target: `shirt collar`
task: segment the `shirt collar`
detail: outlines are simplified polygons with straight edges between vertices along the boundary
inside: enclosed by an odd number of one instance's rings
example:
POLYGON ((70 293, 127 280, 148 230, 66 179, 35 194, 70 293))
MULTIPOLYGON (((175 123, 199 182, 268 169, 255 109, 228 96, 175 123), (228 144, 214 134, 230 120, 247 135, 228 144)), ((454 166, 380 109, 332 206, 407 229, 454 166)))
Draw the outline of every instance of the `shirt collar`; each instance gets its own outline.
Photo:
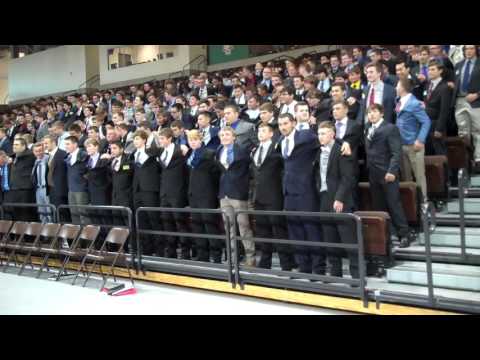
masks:
POLYGON ((294 128, 290 134, 285 138, 288 138, 290 140, 294 140, 295 132, 296 134, 296 129, 294 128))
POLYGON ((372 125, 374 129, 378 129, 378 127, 380 127, 384 120, 382 117, 376 124, 372 124, 372 125))
POLYGON ((269 148, 272 143, 272 140, 270 139, 263 143, 260 143, 260 146, 262 146, 264 150, 269 148))
POLYGON ((333 147, 333 146, 335 143, 335 142, 333 139, 329 144, 325 144, 327 145, 321 147, 323 153, 324 152, 330 152, 333 147))
POLYGON ((410 93, 407 94, 400 98, 400 102, 404 105, 407 103, 410 98, 412 94, 410 93))
POLYGON ((348 117, 345 117, 339 121, 336 122, 338 123, 342 123, 343 125, 347 125, 348 119, 348 117))
POLYGON ((434 85, 432 86, 437 86, 439 83, 440 82, 442 81, 442 77, 438 77, 437 79, 433 80, 431 80, 431 83, 434 85))
POLYGON ((76 158, 78 154, 80 149, 78 147, 72 154, 71 152, 71 157, 74 158, 76 158))

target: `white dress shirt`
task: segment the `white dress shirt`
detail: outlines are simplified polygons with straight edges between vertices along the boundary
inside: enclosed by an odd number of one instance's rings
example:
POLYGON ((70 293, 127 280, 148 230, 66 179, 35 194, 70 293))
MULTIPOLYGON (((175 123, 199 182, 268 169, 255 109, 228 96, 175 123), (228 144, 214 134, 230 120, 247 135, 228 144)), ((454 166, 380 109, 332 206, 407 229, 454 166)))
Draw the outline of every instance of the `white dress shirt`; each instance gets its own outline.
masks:
POLYGON ((280 114, 289 113, 293 116, 295 116, 295 109, 294 111, 295 106, 297 103, 298 102, 294 100, 288 105, 284 104, 281 109, 280 114))
POLYGON ((142 149, 137 149, 135 153, 135 163, 140 163, 141 165, 145 164, 143 163, 148 160, 149 156, 146 154, 145 149, 146 148, 140 148, 142 149))
POLYGON ((161 157, 160 158, 161 162, 166 166, 168 166, 172 158, 174 152, 175 146, 175 145, 176 144, 172 143, 166 147, 162 153, 161 157))
POLYGON ((203 129, 200 129, 201 132, 203 136, 203 143, 207 146, 211 139, 210 130, 210 126, 207 127, 203 129))
POLYGON ((411 93, 408 94, 400 98, 399 103, 400 101, 400 106, 399 111, 402 111, 404 108, 406 104, 412 95, 411 93))
POLYGON ((310 126, 308 122, 298 122, 295 128, 295 129, 300 131, 301 130, 309 130, 310 128, 310 126))
POLYGON ((77 148, 72 154, 71 152, 70 165, 72 166, 76 163, 79 151, 79 148, 77 148))
POLYGON ((254 157, 255 165, 259 163, 262 164, 270 147, 272 143, 271 139, 260 144, 256 152, 254 157), (259 159, 260 153, 260 148, 262 148, 262 159, 259 159))

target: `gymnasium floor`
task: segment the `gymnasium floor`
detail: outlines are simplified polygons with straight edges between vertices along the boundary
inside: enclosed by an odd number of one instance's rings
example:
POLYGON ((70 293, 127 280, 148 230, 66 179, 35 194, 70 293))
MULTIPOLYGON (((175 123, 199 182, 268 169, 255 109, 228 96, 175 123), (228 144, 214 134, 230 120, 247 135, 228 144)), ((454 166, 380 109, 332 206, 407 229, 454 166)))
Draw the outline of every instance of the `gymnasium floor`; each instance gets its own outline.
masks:
MULTIPOLYGON (((58 282, 48 280, 46 274, 40 279, 35 279, 32 270, 26 270, 22 276, 15 275, 17 270, 10 266, 5 273, 0 273, 0 315, 102 315, 147 315, 151 314, 166 315, 188 315, 192 314, 205 315, 244 315, 248 314, 269 315, 347 315, 347 312, 326 309, 244 297, 239 296, 140 281, 135 282, 137 294, 119 297, 108 296, 98 290, 101 284, 100 277, 96 277, 89 281, 86 288, 81 287, 83 282, 80 276, 75 286, 71 286, 71 278, 58 282)), ((119 281, 129 284, 124 278, 119 281)))

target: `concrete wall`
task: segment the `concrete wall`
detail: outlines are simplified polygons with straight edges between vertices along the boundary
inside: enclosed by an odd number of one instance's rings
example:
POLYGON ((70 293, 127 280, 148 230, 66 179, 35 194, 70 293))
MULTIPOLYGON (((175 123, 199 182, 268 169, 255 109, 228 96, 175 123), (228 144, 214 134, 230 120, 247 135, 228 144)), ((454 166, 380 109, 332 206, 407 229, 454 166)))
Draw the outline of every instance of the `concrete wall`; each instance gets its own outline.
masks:
MULTIPOLYGON (((59 94, 65 92, 77 90, 80 85, 85 82, 87 73, 86 68, 86 47, 83 45, 67 45, 50 49, 20 58, 16 59, 11 59, 9 63, 9 75, 8 79, 9 89, 9 98, 10 102, 14 102, 52 94, 59 94)), ((88 58, 91 59, 92 55, 91 53, 88 58)))
MULTIPOLYGON (((128 45, 99 45, 99 62, 100 84, 100 88, 118 87, 153 79, 163 79, 168 78, 169 74, 177 71, 182 70, 183 66, 189 62, 191 58, 189 45, 159 45, 158 51, 161 53, 173 52, 175 57, 167 58, 153 62, 128 66, 109 70, 108 67, 108 49, 123 47, 128 47, 128 45)), ((132 58, 138 55, 138 51, 132 50, 132 58)))
POLYGON ((8 71, 9 53, 5 52, 1 54, 0 55, 4 58, 0 59, 0 104, 6 104, 6 100, 8 100, 8 71))

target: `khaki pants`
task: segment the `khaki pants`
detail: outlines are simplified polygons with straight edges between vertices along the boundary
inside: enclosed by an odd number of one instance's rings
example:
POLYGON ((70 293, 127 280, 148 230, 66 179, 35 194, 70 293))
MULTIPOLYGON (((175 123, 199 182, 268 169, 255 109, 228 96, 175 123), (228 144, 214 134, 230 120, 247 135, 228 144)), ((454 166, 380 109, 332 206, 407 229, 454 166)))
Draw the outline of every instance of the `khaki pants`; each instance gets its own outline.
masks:
MULTIPOLYGON (((254 237, 250 226, 248 214, 242 214, 237 217, 237 221, 241 238, 242 237, 254 237)), ((243 201, 226 198, 220 200, 221 210, 231 206, 235 210, 248 210, 248 201, 243 201)), ((255 246, 254 242, 250 241, 242 241, 245 251, 247 262, 254 260, 255 256, 255 246)), ((230 221, 230 230, 231 234, 236 234, 235 224, 234 219, 234 215, 227 211, 230 221)), ((232 241, 232 250, 234 245, 232 241)))
POLYGON ((413 181, 412 172, 415 177, 415 181, 417 185, 421 188, 423 199, 421 200, 427 201, 427 188, 425 172, 425 162, 424 158, 425 154, 425 150, 423 149, 417 152, 414 149, 414 145, 403 145, 402 148, 403 152, 402 161, 402 181, 413 181))
POLYGON ((455 116, 458 128, 459 135, 461 136, 472 135, 474 150, 474 160, 480 160, 480 108, 472 108, 470 104, 464 97, 459 97, 456 101, 456 105, 455 116))

